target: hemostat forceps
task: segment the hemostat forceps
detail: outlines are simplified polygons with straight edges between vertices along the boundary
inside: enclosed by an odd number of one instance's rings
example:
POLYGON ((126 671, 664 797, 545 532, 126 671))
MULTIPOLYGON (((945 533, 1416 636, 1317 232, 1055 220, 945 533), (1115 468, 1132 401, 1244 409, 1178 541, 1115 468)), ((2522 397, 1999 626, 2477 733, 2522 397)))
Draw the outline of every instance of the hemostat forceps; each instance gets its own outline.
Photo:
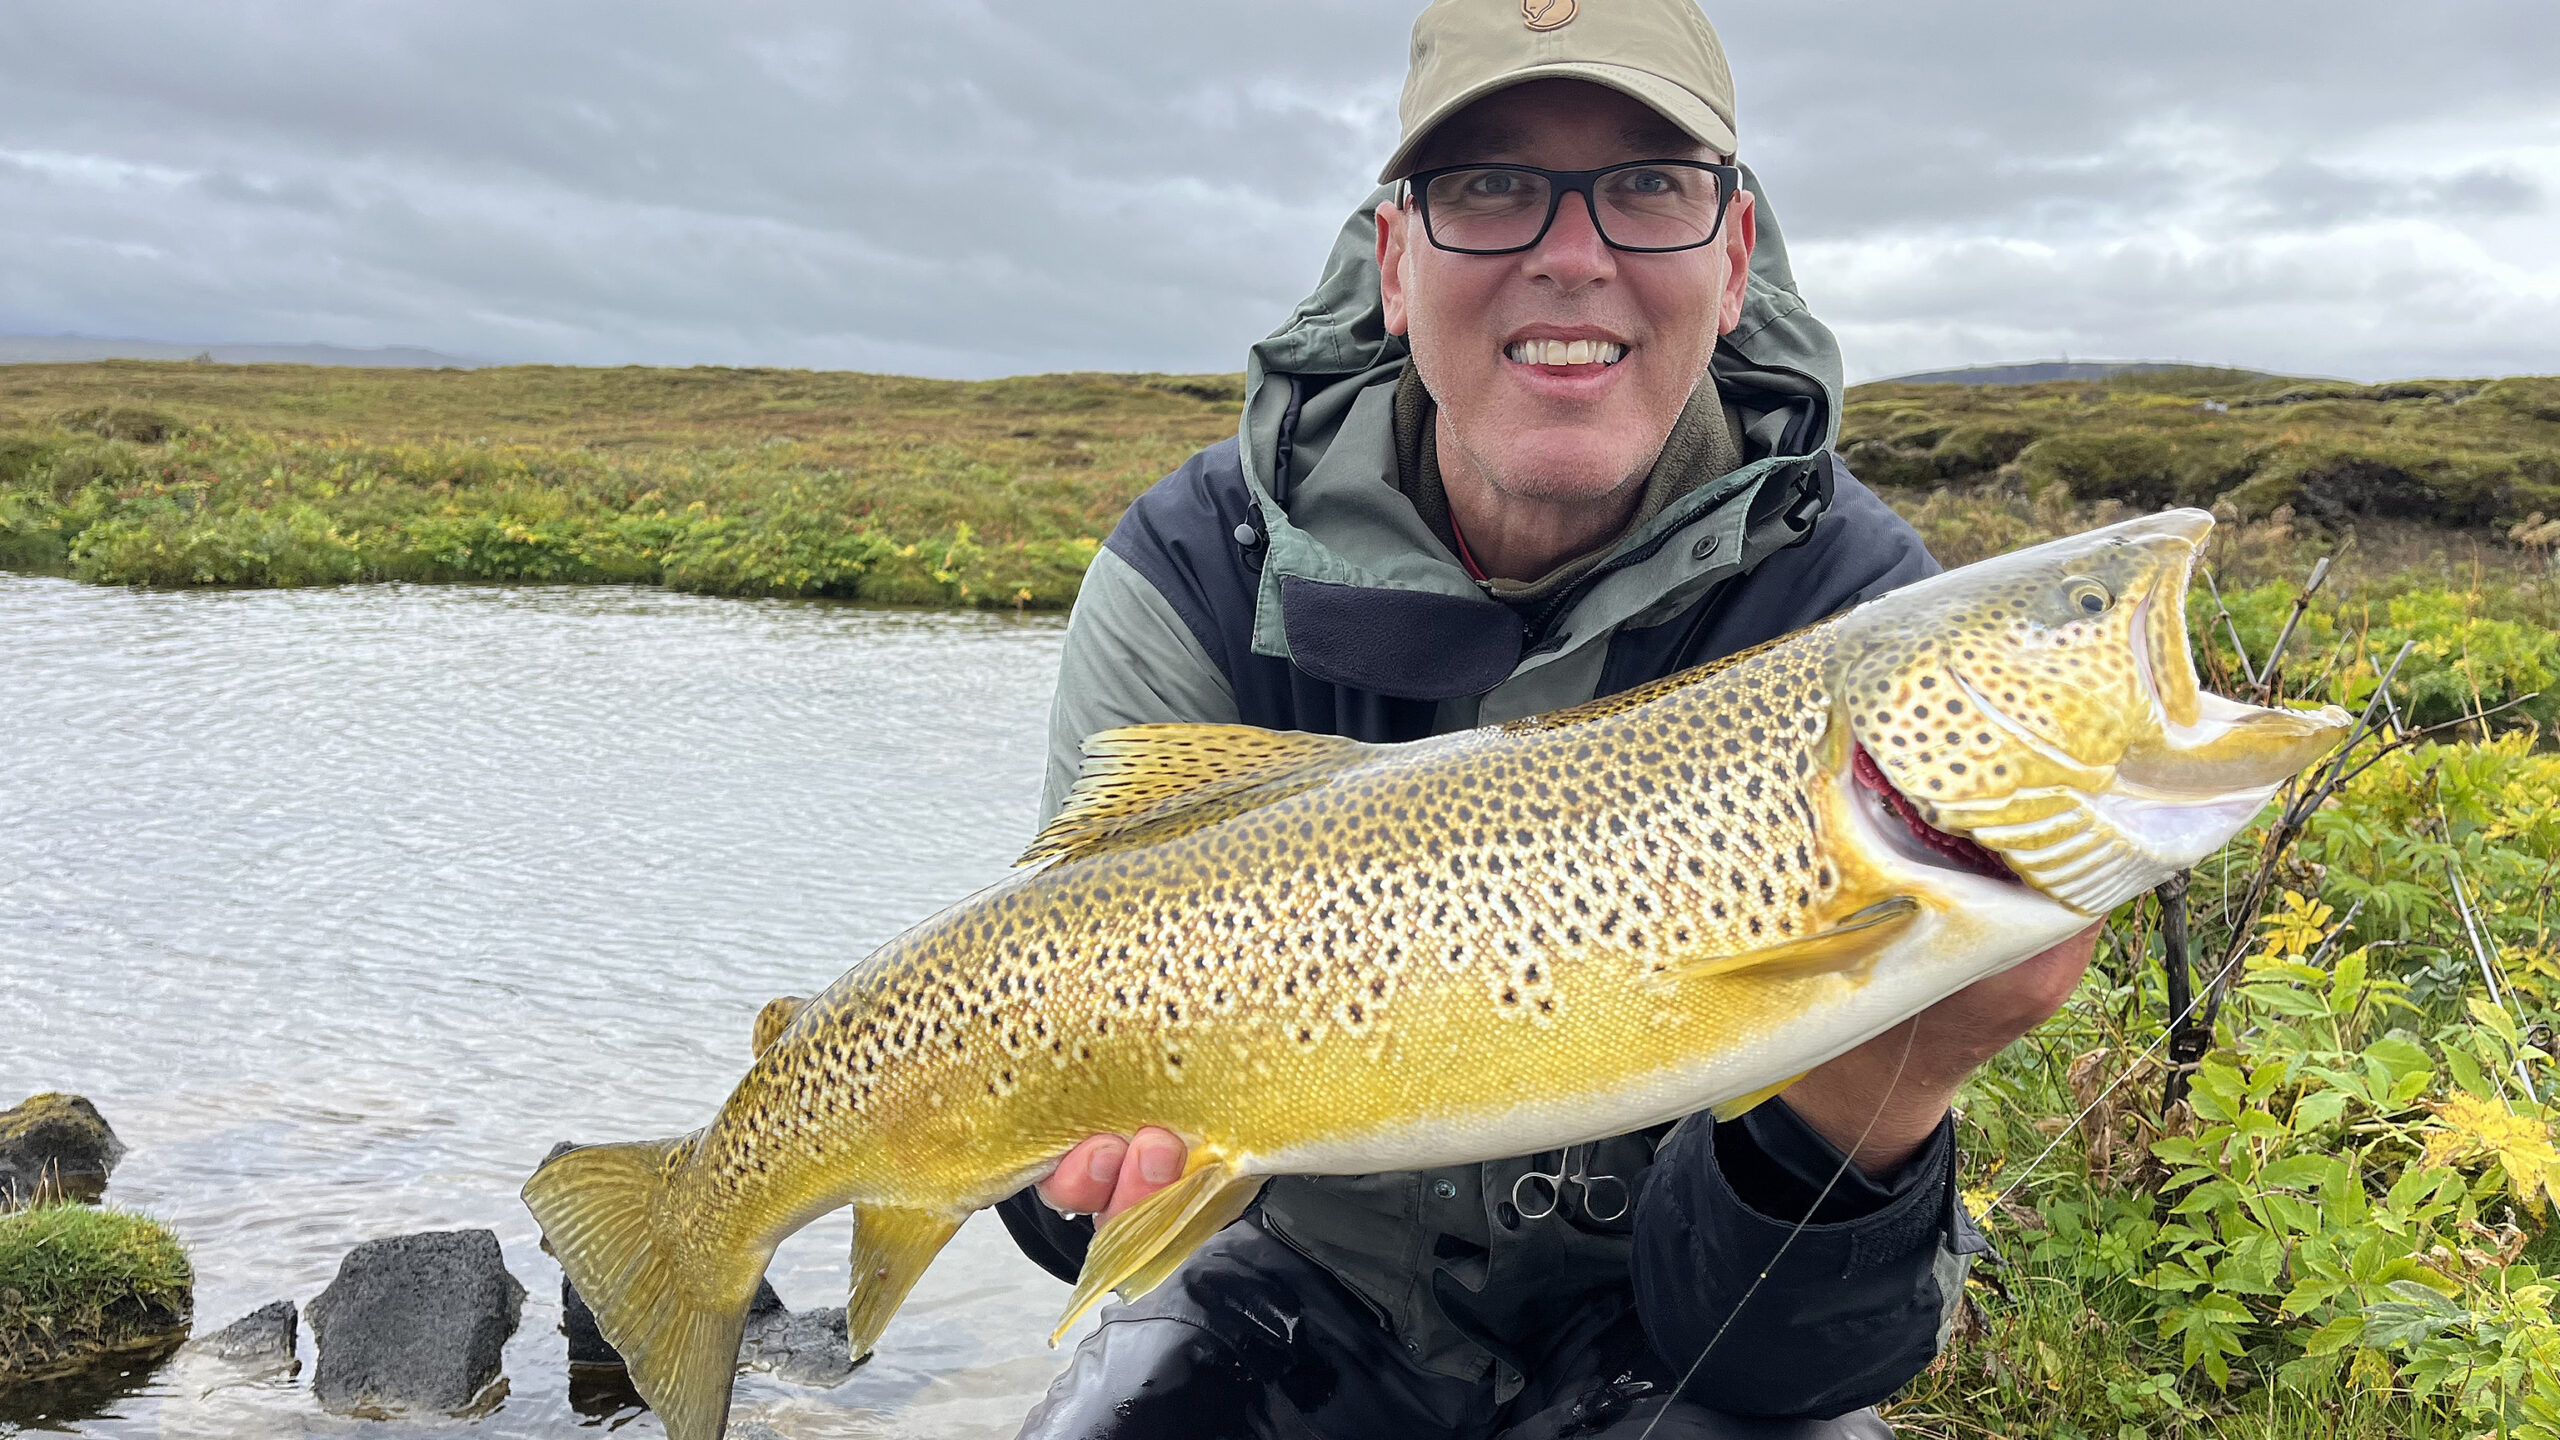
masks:
POLYGON ((1589 1174, 1590 1146, 1571 1146, 1559 1153, 1558 1169, 1552 1173, 1533 1169, 1514 1180, 1510 1202, 1523 1219, 1537 1220, 1557 1213, 1566 1184, 1581 1188, 1581 1208, 1590 1219, 1604 1223, 1618 1220, 1628 1213, 1631 1197, 1625 1181, 1614 1174, 1589 1174))

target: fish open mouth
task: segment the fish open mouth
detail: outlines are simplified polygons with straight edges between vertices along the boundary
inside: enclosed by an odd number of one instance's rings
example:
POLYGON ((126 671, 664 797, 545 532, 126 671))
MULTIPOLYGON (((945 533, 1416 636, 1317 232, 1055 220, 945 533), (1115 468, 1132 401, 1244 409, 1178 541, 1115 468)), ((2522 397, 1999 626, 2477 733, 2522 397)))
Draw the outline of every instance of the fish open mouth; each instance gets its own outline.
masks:
POLYGON ((1853 776, 1858 786, 1874 796, 1879 805, 1899 821, 1914 843, 1925 853, 1912 857, 2020 885, 2025 882, 1993 852, 1972 839, 1937 829, 1922 819, 1913 803, 1893 786, 1863 745, 1853 747, 1853 776))

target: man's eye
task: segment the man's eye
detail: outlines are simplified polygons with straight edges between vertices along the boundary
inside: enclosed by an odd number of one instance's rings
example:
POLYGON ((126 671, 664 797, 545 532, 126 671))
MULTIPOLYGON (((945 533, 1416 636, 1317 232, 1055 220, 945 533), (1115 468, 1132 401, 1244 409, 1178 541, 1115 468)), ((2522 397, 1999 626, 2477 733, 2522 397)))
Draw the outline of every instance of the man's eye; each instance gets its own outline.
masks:
POLYGON ((1512 194, 1519 186, 1519 177, 1499 172, 1491 172, 1477 176, 1468 188, 1472 194, 1489 198, 1498 198, 1512 194))

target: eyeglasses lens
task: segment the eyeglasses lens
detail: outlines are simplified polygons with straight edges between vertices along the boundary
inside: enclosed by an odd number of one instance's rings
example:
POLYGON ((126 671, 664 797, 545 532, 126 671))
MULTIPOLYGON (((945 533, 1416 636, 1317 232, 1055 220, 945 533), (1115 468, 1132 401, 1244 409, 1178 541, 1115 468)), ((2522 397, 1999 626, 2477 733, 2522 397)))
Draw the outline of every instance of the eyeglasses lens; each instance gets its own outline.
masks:
MULTIPOLYGON (((1594 209, 1603 240, 1622 248, 1657 250, 1701 245, 1713 236, 1721 208, 1718 181, 1714 172, 1687 168, 1638 166, 1603 173, 1593 181, 1594 209)), ((1461 250, 1496 251, 1523 248, 1535 242, 1550 213, 1551 181, 1536 172, 1496 167, 1452 171, 1429 180, 1424 198, 1433 241, 1442 247, 1461 250)))

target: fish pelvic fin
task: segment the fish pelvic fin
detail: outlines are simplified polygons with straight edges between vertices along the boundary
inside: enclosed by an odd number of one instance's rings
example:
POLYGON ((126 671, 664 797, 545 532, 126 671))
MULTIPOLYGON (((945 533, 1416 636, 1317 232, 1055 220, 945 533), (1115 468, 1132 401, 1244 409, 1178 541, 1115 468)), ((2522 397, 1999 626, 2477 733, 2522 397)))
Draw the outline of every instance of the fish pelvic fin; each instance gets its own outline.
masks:
POLYGON ((1872 961, 1882 949, 1918 918, 1923 906, 1913 896, 1897 895, 1864 907, 1828 927, 1772 945, 1738 953, 1698 957, 1672 963, 1669 972, 1683 981, 1744 973, 1766 978, 1785 978, 1858 968, 1872 961))
POLYGON ((930 1211, 887 1206, 856 1204, 852 1256, 852 1284, 847 1309, 847 1332, 850 1358, 858 1361, 871 1352, 888 1322, 925 1271, 966 1219, 930 1211))
POLYGON ((523 1197, 569 1280, 594 1313, 600 1333, 625 1359, 631 1380, 661 1418, 670 1440, 718 1440, 724 1430, 745 1318, 765 1259, 745 1246, 723 1252, 689 1231, 684 1207, 672 1202, 670 1182, 690 1159, 695 1136, 672 1140, 596 1146, 567 1151, 540 1168, 523 1187, 523 1197))
POLYGON ((1775 1083, 1708 1107, 1717 1122, 1728 1122, 1738 1118, 1768 1100, 1774 1098, 1803 1078, 1806 1072, 1800 1072, 1775 1083))
POLYGON ((1075 1290, 1049 1341, 1054 1346, 1106 1293, 1116 1290, 1124 1300, 1133 1300, 1161 1283, 1201 1244, 1244 1213, 1266 1178, 1238 1174, 1222 1159, 1204 1159, 1195 1148, 1191 1168, 1179 1180, 1100 1227, 1091 1244, 1075 1290))
POLYGON ((1343 737, 1272 731, 1243 725, 1159 724, 1105 729, 1085 739, 1080 776, 1054 817, 1015 863, 1028 864, 1056 857, 1072 858, 1119 844, 1168 838, 1313 788, 1367 758, 1377 747, 1343 737))
POLYGON ((759 1011, 753 1023, 751 1045, 753 1054, 761 1056, 799 1015, 808 1002, 801 996, 780 996, 766 1003, 759 1011))

